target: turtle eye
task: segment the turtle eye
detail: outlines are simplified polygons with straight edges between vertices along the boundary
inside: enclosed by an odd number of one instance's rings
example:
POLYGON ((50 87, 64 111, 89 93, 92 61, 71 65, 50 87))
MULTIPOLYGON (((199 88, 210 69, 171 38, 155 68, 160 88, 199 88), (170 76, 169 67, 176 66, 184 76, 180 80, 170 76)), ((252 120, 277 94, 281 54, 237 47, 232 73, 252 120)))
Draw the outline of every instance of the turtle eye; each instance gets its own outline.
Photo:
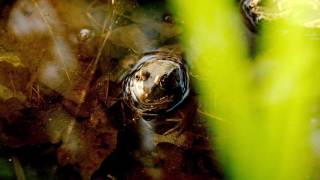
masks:
POLYGON ((142 71, 141 74, 141 80, 146 81, 150 76, 150 72, 146 71, 142 71))
POLYGON ((137 74, 136 73, 135 78, 138 82, 140 80, 140 76, 141 75, 137 74))

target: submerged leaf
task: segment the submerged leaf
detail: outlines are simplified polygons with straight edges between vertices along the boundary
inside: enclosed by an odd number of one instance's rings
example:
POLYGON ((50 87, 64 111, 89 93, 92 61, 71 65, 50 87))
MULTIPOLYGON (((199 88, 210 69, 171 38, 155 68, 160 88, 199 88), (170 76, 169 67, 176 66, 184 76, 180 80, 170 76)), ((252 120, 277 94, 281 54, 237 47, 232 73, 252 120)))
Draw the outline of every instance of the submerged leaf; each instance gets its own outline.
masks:
POLYGON ((104 159, 110 155, 114 150, 116 146, 117 138, 117 131, 112 125, 107 118, 105 114, 101 108, 97 107, 96 111, 91 116, 90 121, 86 122, 79 122, 77 121, 65 112, 59 110, 50 115, 51 121, 49 128, 51 133, 50 132, 51 141, 56 143, 60 141, 63 143, 58 150, 58 160, 61 165, 65 165, 70 164, 74 166, 81 174, 84 179, 88 179, 100 166, 104 159))

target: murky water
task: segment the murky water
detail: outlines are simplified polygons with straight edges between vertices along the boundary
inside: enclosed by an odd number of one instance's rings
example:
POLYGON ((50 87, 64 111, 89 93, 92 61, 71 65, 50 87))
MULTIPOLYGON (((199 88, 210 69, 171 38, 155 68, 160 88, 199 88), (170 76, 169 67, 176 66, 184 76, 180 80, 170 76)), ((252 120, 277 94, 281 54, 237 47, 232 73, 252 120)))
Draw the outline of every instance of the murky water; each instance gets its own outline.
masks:
POLYGON ((214 150, 211 145, 204 119, 209 118, 198 103, 196 93, 191 83, 196 79, 188 73, 183 49, 179 41, 183 29, 179 20, 175 19, 164 1, 102 0, 83 0, 57 1, 51 0, 18 0, 16 1, 0 1, 0 136, 0 179, 82 179, 222 179, 222 172, 215 158, 214 150), (150 59, 142 63, 145 58, 150 59))

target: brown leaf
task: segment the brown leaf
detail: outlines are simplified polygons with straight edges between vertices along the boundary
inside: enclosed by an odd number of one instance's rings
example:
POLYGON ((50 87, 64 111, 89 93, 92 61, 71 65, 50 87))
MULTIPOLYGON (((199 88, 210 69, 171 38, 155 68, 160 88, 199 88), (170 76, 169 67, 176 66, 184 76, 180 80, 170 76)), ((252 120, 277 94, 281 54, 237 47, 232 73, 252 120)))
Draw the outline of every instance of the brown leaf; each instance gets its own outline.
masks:
POLYGON ((2 126, 2 130, 0 136, 0 142, 7 146, 15 148, 24 146, 29 145, 35 145, 50 142, 46 132, 46 122, 43 116, 43 112, 36 111, 33 109, 27 108, 17 99, 12 98, 4 102, 0 102, 0 126, 2 126))
POLYGON ((79 171, 84 179, 89 179, 92 174, 99 168, 104 159, 110 155, 114 150, 116 146, 117 138, 117 131, 112 125, 107 118, 101 107, 97 107, 96 111, 92 115, 89 121, 82 122, 80 123, 76 121, 70 121, 68 126, 63 133, 62 138, 62 144, 58 151, 58 160, 61 165, 71 164, 79 171))

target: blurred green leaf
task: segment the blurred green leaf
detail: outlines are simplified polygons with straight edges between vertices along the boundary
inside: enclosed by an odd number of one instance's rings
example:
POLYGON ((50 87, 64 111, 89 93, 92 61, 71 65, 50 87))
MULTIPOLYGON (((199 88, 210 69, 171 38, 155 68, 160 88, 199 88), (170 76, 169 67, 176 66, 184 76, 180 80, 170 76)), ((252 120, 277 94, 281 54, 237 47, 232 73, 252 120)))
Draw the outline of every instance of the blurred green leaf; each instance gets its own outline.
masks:
MULTIPOLYGON (((319 86, 317 82, 319 75, 317 68, 320 64, 317 60, 319 57, 316 53, 318 46, 315 42, 306 39, 306 30, 299 24, 307 14, 291 17, 285 17, 280 21, 270 22, 263 31, 261 44, 262 48, 257 61, 249 61, 246 52, 246 42, 235 4, 231 1, 219 0, 215 1, 207 0, 202 0, 192 3, 181 0, 176 0, 174 6, 184 18, 186 28, 185 37, 185 44, 189 49, 188 53, 189 63, 194 74, 198 75, 197 87, 201 95, 200 99, 207 113, 217 115, 224 121, 217 121, 213 119, 208 119, 208 123, 216 133, 214 146, 219 150, 220 157, 225 168, 227 177, 231 179, 305 179, 311 175, 311 166, 309 146, 309 129, 312 109, 319 94, 319 86)), ((302 8, 300 3, 296 3, 292 8, 302 8)), ((305 8, 303 12, 308 12, 305 8)))

